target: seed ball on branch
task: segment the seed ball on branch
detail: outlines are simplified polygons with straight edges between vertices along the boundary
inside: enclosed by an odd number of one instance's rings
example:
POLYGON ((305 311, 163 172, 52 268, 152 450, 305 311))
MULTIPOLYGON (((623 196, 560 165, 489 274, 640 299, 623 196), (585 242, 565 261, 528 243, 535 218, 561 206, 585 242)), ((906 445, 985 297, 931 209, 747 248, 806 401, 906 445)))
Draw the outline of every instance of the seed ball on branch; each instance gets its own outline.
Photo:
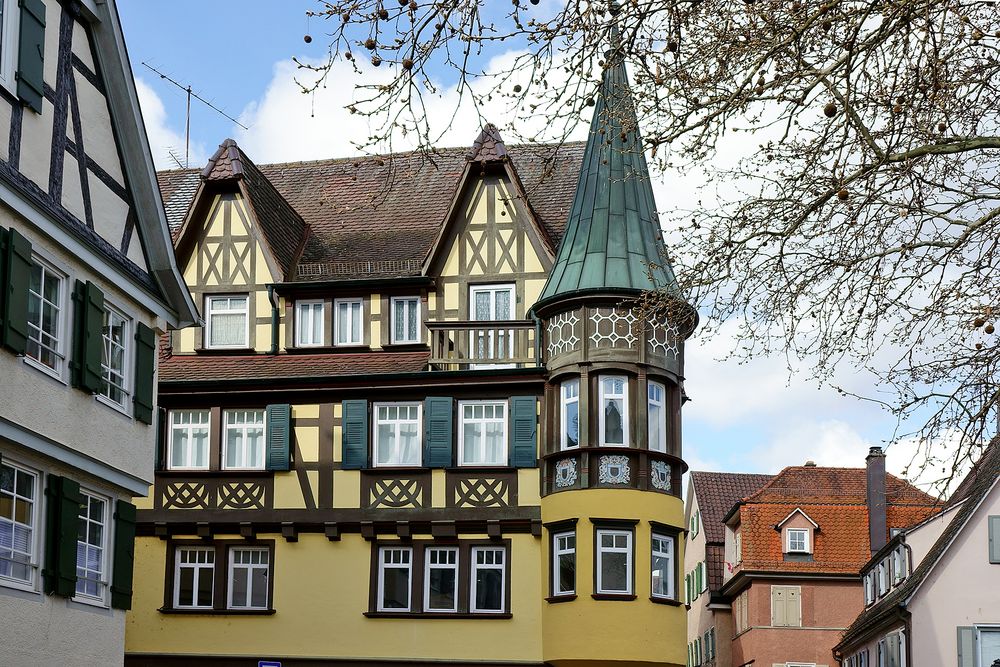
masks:
POLYGON ((312 38, 311 35, 306 34, 303 38, 305 43, 309 44, 310 43, 312 42, 312 38))
POLYGON ((412 0, 409 3, 409 9, 412 11, 416 11, 418 8, 418 3, 412 0))
POLYGON ((515 93, 519 93, 523 90, 520 84, 515 84, 513 87, 513 92, 515 93))
POLYGON ((947 127, 945 123, 943 122, 939 122, 937 126, 938 131, 942 133, 946 131, 947 127))
POLYGON ((370 50, 374 50, 377 45, 376 41, 372 38, 367 38, 364 43, 365 48, 370 50))
POLYGON ((989 334, 993 334, 995 330, 994 326, 991 322, 985 326, 984 331, 985 333, 989 334))
POLYGON ((379 56, 376 55, 372 56, 371 61, 372 65, 376 67, 380 66, 382 62, 382 60, 379 56))
POLYGON ((824 108, 824 112, 825 116, 829 118, 833 118, 838 112, 838 106, 833 102, 828 102, 824 108))
POLYGON ((985 319, 982 317, 978 317, 974 320, 973 324, 975 328, 977 328, 982 327, 985 323, 985 319))
POLYGON ((412 69, 413 65, 413 63, 412 59, 407 58, 403 58, 402 63, 401 62, 403 69, 408 71, 412 69))
POLYGON ((381 8, 378 13, 380 19, 385 20, 389 18, 389 14, 387 10, 385 8, 381 8))
POLYGON ((982 343, 976 343, 975 345, 975 349, 977 350, 981 350, 983 347, 982 343))
POLYGON ((398 0, 400 6, 404 6, 407 4, 408 0, 398 0))
POLYGON ((849 196, 849 191, 845 188, 841 188, 837 193, 837 197, 842 201, 846 201, 849 196))
POLYGON ((346 51, 348 52, 345 52, 344 56, 346 60, 351 61, 353 60, 353 55, 350 51, 346 51))

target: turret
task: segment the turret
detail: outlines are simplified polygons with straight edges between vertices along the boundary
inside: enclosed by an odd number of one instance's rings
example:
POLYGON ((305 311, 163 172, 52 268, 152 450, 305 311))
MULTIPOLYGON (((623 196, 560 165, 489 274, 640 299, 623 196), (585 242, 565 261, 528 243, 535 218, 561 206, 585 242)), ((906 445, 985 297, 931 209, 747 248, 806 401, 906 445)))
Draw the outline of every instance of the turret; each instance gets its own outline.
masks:
POLYGON ((651 662, 680 665, 685 662, 685 620, 681 565, 683 518, 680 482, 683 471, 680 418, 683 389, 683 345, 696 323, 696 312, 683 301, 674 273, 666 260, 660 226, 627 75, 621 54, 614 52, 607 59, 569 219, 552 271, 533 312, 543 322, 545 362, 549 375, 542 419, 542 519, 548 530, 545 554, 551 583, 544 615, 544 659, 551 664, 602 664, 651 662), (638 300, 654 288, 666 296, 665 316, 649 317, 638 307, 638 300), (647 627, 646 641, 636 643, 635 636, 615 629, 647 627))

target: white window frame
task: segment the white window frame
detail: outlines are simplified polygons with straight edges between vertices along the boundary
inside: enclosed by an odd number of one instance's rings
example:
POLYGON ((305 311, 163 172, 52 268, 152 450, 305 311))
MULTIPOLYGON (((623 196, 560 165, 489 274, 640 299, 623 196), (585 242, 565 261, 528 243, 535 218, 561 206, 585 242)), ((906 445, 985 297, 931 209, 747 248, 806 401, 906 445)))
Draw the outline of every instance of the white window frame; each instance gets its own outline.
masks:
POLYGON ((576 539, 576 533, 574 529, 569 531, 562 531, 552 534, 551 538, 552 564, 552 571, 551 594, 554 597, 567 596, 576 595, 576 564, 577 560, 576 539), (560 562, 561 556, 571 555, 574 563, 574 584, 572 588, 568 590, 563 590, 560 588, 561 582, 561 575, 560 562), (572 537, 573 542, 573 546, 561 546, 561 541, 565 540, 572 537))
POLYGON ((390 402, 374 403, 372 411, 372 445, 371 460, 374 467, 390 468, 394 467, 399 468, 420 467, 423 463, 423 426, 422 403, 411 401, 407 402, 390 402), (417 407, 416 427, 417 437, 417 451, 418 455, 416 463, 398 463, 399 441, 399 431, 398 426, 403 423, 410 423, 412 419, 388 419, 384 422, 380 420, 378 412, 380 407, 417 407), (393 461, 386 463, 380 463, 378 459, 379 433, 379 423, 392 423, 396 425, 396 451, 397 455, 393 461))
POLYGON ((205 297, 205 327, 204 348, 209 349, 245 349, 250 347, 250 294, 210 294, 205 297), (244 311, 234 310, 220 311, 229 314, 238 314, 242 312, 245 316, 245 323, 243 339, 242 343, 227 345, 212 345, 212 334, 213 302, 222 299, 243 299, 246 305, 244 311))
POLYGON ((875 572, 871 570, 863 575, 863 585, 865 604, 867 606, 873 604, 876 598, 875 591, 876 591, 875 580, 875 572))
POLYGON ((582 418, 579 407, 580 389, 580 378, 574 378, 563 381, 560 385, 560 451, 564 451, 578 449, 580 445, 580 432, 579 425, 582 418), (567 406, 570 404, 577 404, 577 445, 572 446, 568 445, 568 413, 567 406), (571 388, 575 389, 575 395, 571 396, 568 395, 571 388))
POLYGON ((0 0, 2 4, 2 22, 0 40, 0 82, 12 95, 17 96, 16 76, 19 50, 19 42, 20 8, 17 0, 0 0))
MULTIPOLYGON (((45 347, 56 356, 56 364, 53 368, 26 353, 24 357, 25 362, 43 372, 59 380, 64 381, 67 341, 70 331, 68 324, 67 292, 68 278, 66 273, 55 268, 53 263, 33 252, 32 263, 38 265, 42 270, 42 288, 44 292, 44 282, 46 274, 50 275, 57 279, 59 284, 57 303, 47 301, 42 294, 37 295, 43 305, 48 302, 55 307, 58 311, 55 321, 56 329, 56 335, 45 334, 55 339, 56 344, 54 348, 45 347)), ((41 332, 41 321, 36 327, 35 323, 28 321, 29 341, 33 340, 32 335, 32 328, 38 328, 41 332)), ((29 286, 29 300, 33 297, 29 286)), ((40 340, 35 342, 42 348, 40 340)), ((1 3, 9 0, 0 0, 1 3)), ((39 315, 42 316, 42 308, 39 315)))
POLYGON ((460 556, 458 547, 448 547, 428 546, 424 552, 424 611, 432 613, 454 613, 458 611, 459 591, 459 562, 460 556), (430 575, 432 570, 450 570, 454 572, 453 604, 451 608, 431 608, 430 603, 431 590, 430 585, 430 575), (432 563, 431 553, 447 553, 454 559, 454 563, 432 563))
POLYGON ((629 379, 627 375, 611 374, 603 374, 598 376, 599 396, 599 421, 598 425, 599 435, 599 445, 603 447, 628 447, 629 441, 629 379), (622 443, 606 443, 605 423, 606 419, 605 402, 609 399, 622 399, 622 421, 623 439, 622 443), (623 390, 621 394, 610 394, 605 391, 605 380, 619 380, 623 382, 623 390))
MULTIPOLYGON (((511 283, 499 283, 497 284, 481 284, 469 286, 468 307, 469 321, 482 322, 484 328, 489 328, 489 322, 499 321, 496 317, 496 295, 502 292, 508 293, 509 305, 508 320, 516 318, 517 308, 517 298, 516 285, 511 283), (476 297, 478 293, 490 293, 490 318, 481 320, 476 317, 476 297)), ((495 329, 487 331, 479 330, 469 330, 469 354, 472 359, 480 359, 480 349, 486 352, 487 356, 512 358, 514 354, 514 330, 495 329)), ((473 365, 478 369, 501 368, 511 368, 514 364, 500 363, 483 363, 473 365)))
POLYGON ((506 594, 508 553, 506 547, 496 546, 473 546, 470 552, 470 599, 469 608, 471 613, 492 614, 501 614, 506 612, 507 604, 506 594), (476 606, 477 590, 477 571, 482 570, 497 570, 501 572, 500 591, 501 602, 500 609, 481 609, 476 606), (497 563, 483 564, 478 563, 478 554, 486 552, 500 553, 501 563, 497 563))
POLYGON ((509 413, 507 401, 502 400, 477 400, 473 401, 460 401, 458 405, 459 418, 458 429, 458 456, 459 466, 486 467, 503 467, 508 465, 509 455, 508 448, 509 426, 509 413), (486 445, 485 440, 485 426, 489 423, 501 423, 503 427, 502 441, 502 453, 498 462, 485 462, 486 445), (482 441, 477 449, 484 455, 477 461, 470 461, 465 459, 465 426, 468 421, 480 423, 483 427, 482 441), (487 419, 487 418, 466 420, 465 413, 465 406, 488 405, 501 408, 504 417, 487 419))
POLYGON ((890 591, 890 580, 888 559, 886 557, 876 565, 876 573, 877 595, 879 598, 884 596, 890 591))
POLYGON ((325 304, 323 300, 303 300, 295 302, 295 347, 316 347, 323 346, 325 335, 325 304), (316 315, 319 316, 319 340, 312 340, 316 315), (304 334, 309 334, 309 340, 304 339, 304 334), (304 321, 308 319, 308 327, 304 321), (316 309, 317 305, 319 311, 317 315, 316 309))
POLYGON ((106 607, 107 603, 108 576, 110 559, 108 549, 111 526, 109 520, 110 499, 86 489, 81 489, 80 493, 88 508, 87 517, 78 517, 78 522, 83 523, 85 535, 89 538, 89 528, 91 523, 98 523, 101 527, 101 544, 95 545, 77 540, 77 587, 73 596, 74 601, 106 607), (100 549, 100 569, 97 573, 98 595, 93 595, 81 592, 79 586, 82 580, 79 576, 80 564, 79 559, 81 545, 91 546, 100 549), (99 522, 95 522, 89 515, 90 502, 92 498, 103 503, 102 515, 99 522))
MULTIPOLYGON (((421 342, 421 300, 419 296, 408 296, 406 297, 391 297, 390 302, 390 340, 392 344, 417 344, 421 342), (405 324, 408 325, 409 320, 412 316, 415 320, 415 338, 398 338, 396 334, 396 304, 401 302, 404 303, 404 316, 406 320, 405 324)), ((410 328, 406 326, 404 328, 407 332, 410 328)))
POLYGON ((634 536, 631 530, 620 529, 598 528, 596 532, 596 548, 597 556, 595 560, 596 574, 596 592, 600 594, 621 595, 632 595, 634 588, 633 582, 634 576, 634 567, 633 548, 634 536), (604 588, 603 579, 603 561, 605 553, 626 553, 626 578, 627 590, 609 590, 604 588), (627 539, 625 548, 613 547, 604 547, 601 540, 604 535, 620 536, 624 535, 627 539))
POLYGON ((132 356, 134 349, 132 342, 134 320, 120 309, 106 301, 104 307, 104 318, 113 317, 119 317, 123 320, 122 369, 121 369, 123 401, 119 403, 105 394, 108 381, 107 375, 118 372, 105 363, 105 357, 110 361, 109 346, 117 344, 103 333, 104 326, 102 322, 102 349, 101 372, 102 390, 96 394, 96 398, 107 405, 129 416, 132 396, 132 356))
POLYGON ((908 577, 907 554, 906 549, 904 545, 900 545, 893 551, 891 559, 892 571, 891 581, 893 586, 896 586, 908 577))
POLYGON ((16 476, 22 474, 32 477, 31 520, 31 525, 19 523, 17 525, 25 526, 31 531, 28 546, 30 552, 26 553, 29 576, 28 581, 0 575, 0 585, 30 591, 36 591, 39 563, 40 531, 40 515, 42 511, 41 483, 42 476, 40 472, 11 460, 5 456, 0 463, 5 466, 12 468, 15 472, 15 476, 12 499, 30 500, 25 497, 17 495, 17 483, 16 476))
MULTIPOLYGON (((335 299, 333 303, 333 333, 332 338, 334 346, 354 347, 363 345, 365 336, 365 327, 364 298, 345 298, 343 299, 335 299), (358 339, 340 340, 340 306, 345 304, 350 306, 357 305, 357 317, 359 321, 358 332, 358 339)), ((347 330, 349 337, 353 329, 354 320, 355 316, 353 307, 349 307, 347 318, 348 321, 347 330)))
POLYGON ((742 535, 741 531, 737 532, 734 532, 734 539, 735 561, 736 564, 740 564, 742 561, 742 535))
POLYGON ((191 409, 189 410, 169 410, 168 415, 167 452, 166 469, 171 470, 209 470, 211 459, 211 410, 191 409), (174 438, 176 429, 187 430, 189 443, 193 443, 193 430, 203 427, 207 430, 208 440, 206 451, 206 461, 203 466, 199 466, 190 464, 192 451, 190 444, 184 455, 185 465, 173 465, 175 447, 174 438), (190 421, 182 424, 175 424, 175 415, 193 415, 196 413, 208 415, 208 422, 196 424, 190 421))
POLYGON ((650 573, 651 596, 660 599, 676 599, 676 561, 675 557, 676 551, 676 541, 674 537, 663 533, 652 532, 651 545, 651 566, 655 557, 664 557, 667 561, 667 594, 657 593, 654 588, 652 579, 653 573, 652 566, 650 573), (657 551, 657 541, 668 544, 668 551, 657 551))
MULTIPOLYGON (((265 470, 267 461, 267 421, 266 410, 249 408, 223 409, 223 416, 221 452, 221 465, 224 470, 265 470), (228 434, 231 426, 230 421, 230 415, 237 412, 252 413, 261 413, 260 427, 262 432, 261 439, 261 460, 259 466, 228 466, 228 455, 229 441, 228 434)), ((243 460, 245 464, 249 454, 247 432, 251 428, 257 428, 257 423, 252 424, 242 424, 232 425, 232 428, 240 430, 243 435, 241 447, 243 460)))
POLYGON ((647 385, 647 419, 648 423, 647 436, 647 446, 649 450, 665 453, 667 449, 667 436, 666 427, 667 423, 666 414, 667 394, 665 385, 661 383, 653 381, 649 381, 647 385), (657 442, 655 447, 650 433, 653 423, 649 420, 650 406, 658 406, 660 415, 659 424, 660 440, 657 442), (652 390, 658 390, 660 393, 660 400, 656 401, 651 395, 652 390))
POLYGON ((808 529, 800 528, 788 528, 786 531, 786 553, 803 553, 807 554, 811 552, 810 538, 808 529), (793 548, 792 541, 792 533, 801 534, 802 536, 802 548, 793 548))
MULTIPOLYGON (((990 667, 990 665, 985 665, 983 661, 981 636, 983 632, 1000 634, 1000 624, 983 624, 974 626, 975 632, 976 664, 985 667, 990 667)), ((901 642, 901 646, 905 656, 905 642, 901 642)))
POLYGON ((213 609, 215 600, 215 589, 216 565, 215 561, 216 551, 215 547, 208 547, 185 545, 178 545, 175 550, 174 564, 173 595, 173 608, 178 609, 213 609), (180 604, 180 594, 181 572, 182 568, 193 568, 195 572, 193 580, 193 604, 180 604), (212 601, 207 605, 196 605, 197 599, 198 585, 203 574, 203 570, 208 572, 212 578, 212 601), (202 563, 181 563, 181 552, 189 551, 210 554, 210 562, 202 563))
POLYGON ((376 607, 378 611, 393 612, 409 612, 412 608, 413 566, 413 548, 406 546, 380 546, 378 554, 378 574, 376 607), (405 608, 389 607, 384 607, 384 593, 385 573, 387 569, 405 569, 407 573, 407 603, 405 608), (408 556, 406 563, 390 563, 391 568, 388 568, 385 559, 386 554, 391 551, 405 552, 408 556))
POLYGON ((252 546, 240 545, 227 548, 228 563, 227 572, 227 609, 236 610, 265 610, 270 609, 270 592, 269 588, 271 577, 271 564, 270 549, 265 546, 252 546), (234 575, 237 567, 248 570, 247 577, 247 604, 238 606, 233 603, 234 581, 234 575), (265 602, 263 606, 256 606, 252 605, 253 593, 253 570, 265 570, 265 602), (235 556, 236 552, 246 552, 263 553, 266 559, 266 563, 235 563, 235 556))

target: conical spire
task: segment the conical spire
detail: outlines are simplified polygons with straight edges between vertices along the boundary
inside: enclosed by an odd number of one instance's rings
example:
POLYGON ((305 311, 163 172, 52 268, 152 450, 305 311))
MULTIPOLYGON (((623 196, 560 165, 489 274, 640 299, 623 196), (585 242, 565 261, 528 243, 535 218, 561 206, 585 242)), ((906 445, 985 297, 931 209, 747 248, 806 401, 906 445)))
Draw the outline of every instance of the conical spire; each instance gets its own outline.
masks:
POLYGON ((610 55, 597 100, 572 208, 553 268, 536 307, 582 293, 637 293, 655 288, 678 289, 676 277, 662 254, 663 240, 627 75, 620 51, 610 55))

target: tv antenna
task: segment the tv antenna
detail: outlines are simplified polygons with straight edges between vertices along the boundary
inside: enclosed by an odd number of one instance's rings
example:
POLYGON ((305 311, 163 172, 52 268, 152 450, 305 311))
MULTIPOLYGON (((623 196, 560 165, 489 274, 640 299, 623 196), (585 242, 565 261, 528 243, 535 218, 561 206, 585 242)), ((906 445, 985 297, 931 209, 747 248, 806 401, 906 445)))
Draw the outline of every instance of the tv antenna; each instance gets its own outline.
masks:
MULTIPOLYGON (((160 77, 186 93, 185 153, 184 160, 184 169, 189 166, 190 133, 191 115, 191 100, 195 99, 245 130, 249 130, 249 128, 223 110, 216 106, 211 102, 193 91, 191 85, 184 85, 165 73, 143 61, 141 64, 160 77)), ((180 165, 179 159, 171 152, 171 158, 180 165)))

